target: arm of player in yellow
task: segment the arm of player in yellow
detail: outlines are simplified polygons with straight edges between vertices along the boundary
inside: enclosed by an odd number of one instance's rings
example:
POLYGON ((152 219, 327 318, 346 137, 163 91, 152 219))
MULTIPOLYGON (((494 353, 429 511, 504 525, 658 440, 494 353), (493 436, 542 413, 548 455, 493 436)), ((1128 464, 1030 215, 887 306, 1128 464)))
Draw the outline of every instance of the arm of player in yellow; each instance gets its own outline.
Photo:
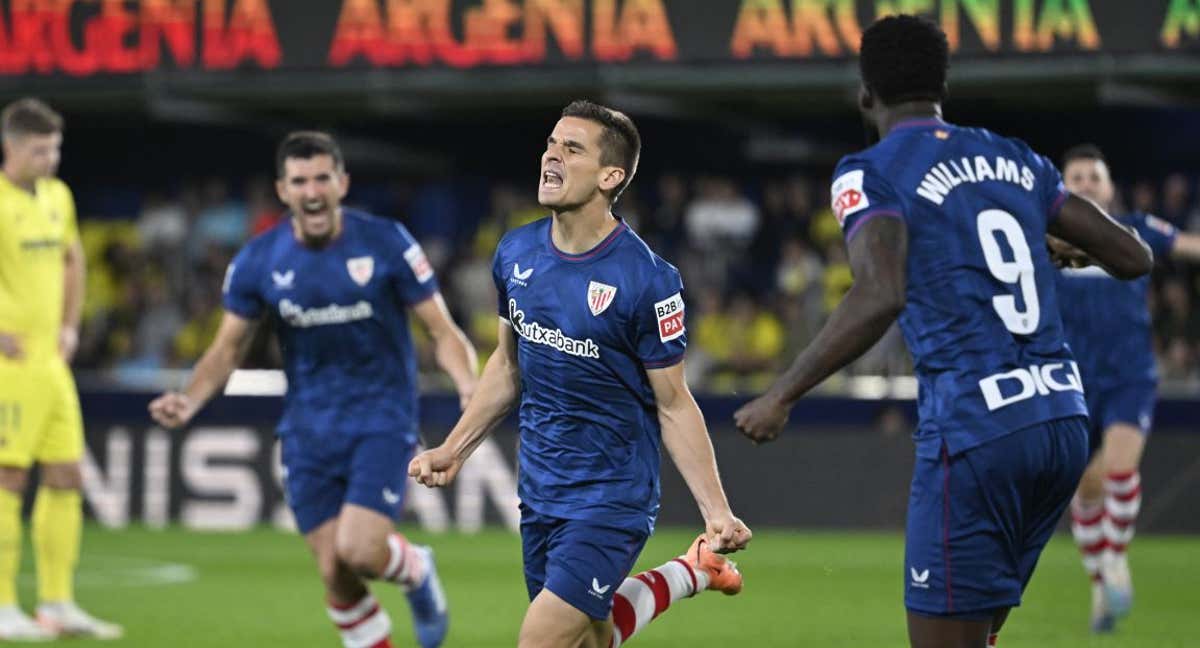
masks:
POLYGON ((499 324, 498 347, 489 358, 484 368, 476 391, 456 425, 441 445, 421 453, 410 462, 408 473, 420 483, 430 487, 445 486, 452 481, 465 461, 491 430, 507 416, 519 398, 521 381, 517 358, 515 334, 507 321, 500 319, 499 324))
POLYGON ((434 340, 436 360, 440 368, 448 374, 453 381, 460 400, 460 405, 464 410, 475 391, 478 380, 476 372, 478 363, 475 349, 461 329, 454 321, 448 310, 440 292, 435 292, 432 296, 412 308, 434 340))
POLYGON ((59 349, 65 361, 69 363, 72 359, 78 345, 78 334, 85 296, 86 274, 86 257, 81 243, 77 237, 66 249, 64 256, 64 298, 62 328, 59 338, 59 349))
POLYGON ((647 374, 655 395, 663 442, 674 463, 688 486, 705 521, 709 541, 714 550, 723 552, 736 551, 745 547, 752 535, 744 523, 733 515, 721 482, 712 445, 703 415, 689 389, 684 374, 684 362, 669 367, 649 370, 647 374))
POLYGON ((1170 255, 1173 260, 1195 263, 1200 262, 1200 235, 1179 232, 1176 237, 1170 255))
POLYGON ((186 388, 181 392, 168 392, 155 399, 149 406, 150 413, 157 422, 169 428, 185 425, 206 402, 225 385, 230 376, 243 360, 252 340, 256 323, 226 311, 213 341, 196 365, 186 388))

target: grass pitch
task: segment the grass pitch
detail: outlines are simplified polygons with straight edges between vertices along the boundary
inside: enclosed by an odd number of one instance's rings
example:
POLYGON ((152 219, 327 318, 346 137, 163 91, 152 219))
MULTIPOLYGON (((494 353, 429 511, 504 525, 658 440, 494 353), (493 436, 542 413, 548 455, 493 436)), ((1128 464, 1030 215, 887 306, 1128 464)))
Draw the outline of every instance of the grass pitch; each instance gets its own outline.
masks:
MULTIPOLYGON (((313 564, 300 537, 268 529, 236 534, 198 533, 179 529, 111 531, 90 527, 85 531, 84 550, 77 581, 77 598, 90 612, 125 624, 127 638, 103 645, 137 647, 340 646, 324 611, 322 593, 313 564)), ((736 598, 710 593, 678 603, 629 644, 637 647, 722 646, 907 647, 902 600, 902 537, 898 534, 803 532, 759 528, 749 551, 736 557, 746 578, 746 590, 736 598)), ((1137 590, 1135 609, 1112 636, 1094 637, 1087 632, 1088 585, 1070 538, 1059 535, 1046 551, 1022 607, 1014 612, 1000 641, 1003 647, 1171 648, 1197 645, 1200 635, 1200 537, 1138 537, 1130 553, 1137 590)), ((451 629, 447 647, 513 646, 526 601, 517 536, 493 529, 477 535, 412 535, 413 539, 433 544, 451 604, 451 629)), ((696 532, 663 528, 648 543, 638 568, 651 568, 684 551, 696 532)), ((373 590, 392 614, 396 646, 413 645, 407 609, 397 589, 377 584, 373 590)), ((26 545, 20 592, 27 609, 34 599, 31 555, 26 545)), ((71 641, 72 646, 102 645, 99 641, 71 641)))

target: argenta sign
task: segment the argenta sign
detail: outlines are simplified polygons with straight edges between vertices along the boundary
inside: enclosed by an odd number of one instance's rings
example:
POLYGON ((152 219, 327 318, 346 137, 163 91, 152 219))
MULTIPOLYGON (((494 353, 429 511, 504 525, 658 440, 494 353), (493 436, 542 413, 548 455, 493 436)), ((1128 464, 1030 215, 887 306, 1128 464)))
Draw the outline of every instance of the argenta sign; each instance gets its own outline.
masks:
POLYGON ((877 16, 903 11, 926 15, 942 24, 957 55, 968 57, 997 57, 1070 53, 1167 53, 1196 49, 1200 42, 1200 0, 0 0, 0 77, 86 77, 179 71, 196 72, 342 71, 352 69, 471 68, 505 66, 576 66, 617 63, 679 63, 835 60, 853 56, 862 30, 877 16))

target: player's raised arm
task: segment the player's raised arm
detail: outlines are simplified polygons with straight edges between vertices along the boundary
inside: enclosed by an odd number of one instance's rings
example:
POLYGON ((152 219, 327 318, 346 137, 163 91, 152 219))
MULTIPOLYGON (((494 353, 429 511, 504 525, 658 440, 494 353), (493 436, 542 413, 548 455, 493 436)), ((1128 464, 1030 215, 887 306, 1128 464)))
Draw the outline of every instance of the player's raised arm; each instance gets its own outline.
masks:
POLYGON ((1113 276, 1122 279, 1132 279, 1150 272, 1153 266, 1153 257, 1148 246, 1135 231, 1118 223, 1093 202, 1069 193, 1056 218, 1048 224, 1048 233, 1075 246, 1087 254, 1113 276))
POLYGON ((214 340, 196 365, 186 388, 181 392, 168 392, 155 399, 149 406, 149 411, 156 422, 168 428, 184 426, 214 394, 225 385, 233 371, 237 368, 244 357, 253 338, 255 322, 226 311, 214 340))
POLYGON ((1178 233, 1172 246, 1170 255, 1173 260, 1184 261, 1195 263, 1200 262, 1200 235, 1180 232, 1178 233))
POLYGON ((437 292, 430 298, 416 305, 413 309, 434 340, 436 360, 440 368, 448 374, 453 381, 460 400, 460 406, 465 410, 475 390, 478 381, 476 368, 478 363, 475 349, 464 333, 451 317, 441 293, 437 292))
POLYGON ((486 363, 478 383, 475 396, 471 398, 459 421, 441 445, 421 453, 410 462, 408 474, 427 487, 446 486, 452 481, 465 461, 496 425, 506 417, 519 397, 521 380, 517 360, 515 335, 508 321, 501 319, 499 323, 498 346, 486 363))
POLYGON ((849 259, 854 278, 853 285, 812 342, 797 357, 789 368, 764 395, 744 406, 735 413, 735 421, 741 432, 756 442, 774 440, 786 422, 789 408, 805 393, 868 350, 887 330, 904 308, 908 236, 905 222, 895 214, 881 212, 880 216, 861 223, 848 242, 849 259))
POLYGON ((674 463, 687 484, 704 518, 709 542, 714 551, 725 553, 744 549, 753 535, 742 521, 733 515, 721 483, 710 438, 703 416, 686 383, 683 361, 669 367, 648 370, 647 375, 655 396, 663 441, 674 463))

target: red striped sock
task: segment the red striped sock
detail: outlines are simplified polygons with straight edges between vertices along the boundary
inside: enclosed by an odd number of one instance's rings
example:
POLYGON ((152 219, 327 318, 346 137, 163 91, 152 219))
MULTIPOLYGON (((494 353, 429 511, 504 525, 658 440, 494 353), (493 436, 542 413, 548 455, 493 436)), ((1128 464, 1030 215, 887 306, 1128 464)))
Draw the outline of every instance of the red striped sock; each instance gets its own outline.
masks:
POLYGON ((1104 525, 1104 534, 1110 551, 1116 554, 1123 554, 1134 535, 1136 519, 1139 513, 1142 500, 1141 494, 1140 473, 1136 471, 1122 473, 1111 473, 1105 478, 1104 485, 1106 496, 1105 502, 1106 518, 1104 525))
POLYGON ((684 560, 677 558, 655 569, 625 579, 613 598, 613 615, 614 631, 610 648, 617 648, 669 608, 671 604, 705 589, 708 584, 708 573, 695 569, 684 560))
POLYGON ((1075 542, 1080 551, 1085 570, 1090 578, 1096 583, 1102 579, 1101 572, 1102 556, 1108 545, 1104 532, 1103 523, 1106 512, 1102 502, 1088 504, 1077 498, 1072 501, 1071 508, 1072 523, 1071 528, 1075 542))
POLYGON ((340 605, 332 602, 328 602, 327 613, 338 629, 344 648, 391 648, 390 639, 391 623, 390 618, 371 595, 367 594, 358 602, 347 605, 340 605))

